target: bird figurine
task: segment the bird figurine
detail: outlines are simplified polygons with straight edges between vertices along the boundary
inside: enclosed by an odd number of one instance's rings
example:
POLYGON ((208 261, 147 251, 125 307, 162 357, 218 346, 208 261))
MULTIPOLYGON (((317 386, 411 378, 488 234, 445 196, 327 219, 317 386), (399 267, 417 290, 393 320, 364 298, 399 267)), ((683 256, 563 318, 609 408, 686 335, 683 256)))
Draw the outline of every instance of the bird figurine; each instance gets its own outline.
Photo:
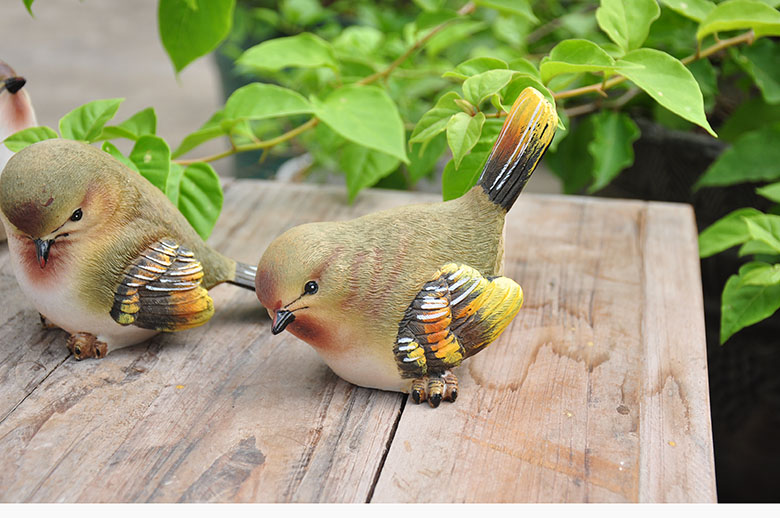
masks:
POLYGON ((212 317, 215 307, 206 290, 225 281, 253 291, 255 268, 227 258, 206 244, 164 194, 147 180, 106 153, 84 143, 61 139, 50 139, 25 147, 10 159, 0 179, 0 210, 7 233, 11 263, 21 290, 33 303, 45 321, 68 332, 67 346, 76 359, 103 358, 112 350, 142 342, 160 331, 178 331, 202 325, 212 317))
MULTIPOLYGON (((30 98, 26 91, 21 88, 27 83, 23 77, 19 77, 9 65, 0 60, 0 175, 8 159, 14 154, 2 143, 7 137, 21 130, 38 125, 30 98)), ((0 225, 0 241, 4 241, 6 237, 2 225, 0 225)))
POLYGON ((381 211, 348 221, 311 223, 294 227, 276 238, 264 253, 257 267, 256 294, 272 319, 272 334, 286 330, 310 344, 337 375, 358 386, 410 393, 416 404, 427 400, 432 407, 457 398, 459 382, 451 370, 499 337, 523 304, 523 291, 517 283, 500 275, 503 267, 503 234, 505 217, 552 140, 557 124, 556 110, 535 88, 525 88, 512 106, 476 186, 455 201, 407 206, 381 211))

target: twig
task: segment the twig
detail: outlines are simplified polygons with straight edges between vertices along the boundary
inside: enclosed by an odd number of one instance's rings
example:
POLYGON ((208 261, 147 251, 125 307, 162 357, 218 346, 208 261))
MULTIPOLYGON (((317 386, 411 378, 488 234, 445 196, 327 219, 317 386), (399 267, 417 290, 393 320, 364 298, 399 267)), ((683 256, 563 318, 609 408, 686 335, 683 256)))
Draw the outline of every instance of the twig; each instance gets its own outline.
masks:
POLYGON ((262 149, 267 149, 274 146, 291 139, 300 134, 316 126, 319 122, 318 118, 314 117, 305 123, 279 136, 269 140, 263 141, 258 140, 258 142, 241 146, 233 145, 231 149, 223 152, 208 156, 195 159, 186 159, 174 160, 174 162, 183 165, 188 165, 198 162, 212 162, 232 155, 237 153, 262 149))
MULTIPOLYGON (((680 60, 685 66, 693 62, 707 57, 726 48, 740 44, 745 43, 751 44, 754 39, 754 32, 751 30, 739 35, 725 40, 721 40, 706 49, 697 52, 680 60)), ((607 81, 597 83, 586 86, 560 92, 552 93, 555 99, 563 99, 591 93, 598 93, 603 95, 605 90, 609 89, 627 80, 625 76, 617 76, 607 81)))

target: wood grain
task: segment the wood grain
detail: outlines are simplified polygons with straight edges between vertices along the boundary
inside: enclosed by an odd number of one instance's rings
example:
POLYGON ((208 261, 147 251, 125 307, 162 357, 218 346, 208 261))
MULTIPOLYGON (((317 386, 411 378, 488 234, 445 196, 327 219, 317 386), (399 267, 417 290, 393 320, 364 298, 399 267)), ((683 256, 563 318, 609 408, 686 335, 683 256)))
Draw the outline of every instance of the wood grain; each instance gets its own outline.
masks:
MULTIPOLYGON (((526 290, 526 305, 499 340, 457 369, 461 389, 459 400, 436 409, 405 402, 407 396, 355 387, 337 378, 307 345, 288 334, 270 335, 270 322, 251 292, 224 285, 211 290, 217 313, 205 327, 156 337, 147 343, 113 352, 106 359, 77 362, 66 352, 64 332, 42 330, 35 311, 19 292, 8 264, 7 248, 0 244, 0 294, 6 302, 0 308, 0 502, 456 502, 715 501, 715 492, 701 295, 694 223, 688 206, 584 198, 523 195, 508 217, 506 272, 526 290)), ((367 190, 349 207, 343 189, 240 180, 227 186, 224 212, 210 242, 238 260, 254 264, 271 240, 286 229, 303 222, 347 218, 406 203, 435 200, 433 195, 367 190)))

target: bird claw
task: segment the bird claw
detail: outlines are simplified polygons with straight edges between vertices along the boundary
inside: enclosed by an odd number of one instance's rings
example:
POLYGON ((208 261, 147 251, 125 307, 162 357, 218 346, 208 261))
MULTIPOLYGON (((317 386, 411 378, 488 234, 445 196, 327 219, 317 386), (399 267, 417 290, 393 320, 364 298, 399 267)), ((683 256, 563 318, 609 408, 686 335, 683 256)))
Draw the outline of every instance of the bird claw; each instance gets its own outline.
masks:
POLYGON ((441 375, 437 375, 429 377, 418 378, 413 381, 410 393, 413 401, 418 404, 427 401, 431 407, 437 408, 442 401, 448 401, 453 402, 457 399, 458 393, 458 382, 456 376, 448 371, 441 375))
POLYGON ((99 341, 95 335, 88 333, 77 333, 70 336, 67 341, 67 347, 74 356, 75 360, 81 360, 87 358, 103 358, 107 353, 107 343, 99 341))

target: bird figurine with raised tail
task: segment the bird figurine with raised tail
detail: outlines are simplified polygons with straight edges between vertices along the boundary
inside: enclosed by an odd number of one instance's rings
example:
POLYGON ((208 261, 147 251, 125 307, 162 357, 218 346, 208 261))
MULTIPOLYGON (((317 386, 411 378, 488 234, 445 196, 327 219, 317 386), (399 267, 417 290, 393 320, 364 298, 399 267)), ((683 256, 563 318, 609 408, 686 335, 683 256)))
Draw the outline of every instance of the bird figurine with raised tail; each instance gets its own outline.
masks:
POLYGON ((0 210, 7 233, 11 263, 21 290, 30 299, 45 321, 68 332, 67 345, 76 358, 102 358, 113 350, 143 341, 160 331, 178 331, 202 325, 212 317, 215 308, 207 289, 225 281, 254 290, 254 268, 227 258, 206 244, 163 193, 140 175, 97 148, 75 141, 52 139, 33 144, 16 153, 9 161, 0 179, 0 210))
POLYGON ((410 393, 416 403, 427 400, 432 407, 457 398, 458 384, 452 369, 493 342, 514 318, 523 303, 523 290, 511 279, 500 276, 503 266, 503 234, 505 217, 552 140, 558 122, 553 106, 536 90, 528 87, 520 94, 509 113, 477 185, 460 198, 445 202, 407 206, 378 212, 349 221, 309 223, 292 228, 274 240, 263 255, 257 268, 256 290, 259 300, 272 318, 272 333, 277 334, 286 329, 313 346, 330 368, 343 379, 360 386, 410 393))
MULTIPOLYGON (((7 137, 19 131, 37 125, 36 118, 28 92, 22 88, 27 84, 25 79, 17 75, 9 65, 0 60, 0 174, 13 153, 2 143, 7 137)), ((0 241, 4 241, 6 237, 4 229, 0 224, 0 241)))

